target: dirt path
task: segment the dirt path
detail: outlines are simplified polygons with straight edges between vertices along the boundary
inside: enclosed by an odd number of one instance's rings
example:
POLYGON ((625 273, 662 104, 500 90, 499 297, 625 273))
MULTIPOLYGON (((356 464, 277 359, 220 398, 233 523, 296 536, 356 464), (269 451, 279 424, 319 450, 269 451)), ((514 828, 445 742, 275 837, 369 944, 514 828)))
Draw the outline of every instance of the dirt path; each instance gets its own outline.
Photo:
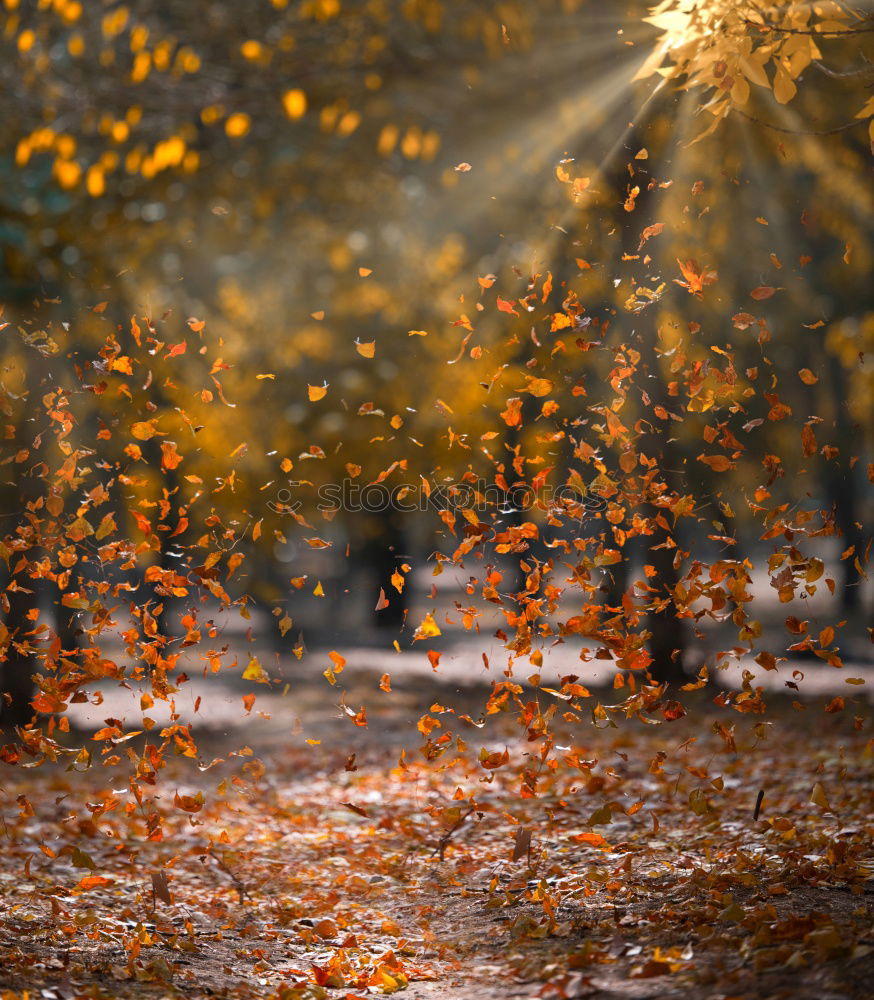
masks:
MULTIPOLYGON (((173 757, 139 803, 127 787, 124 764, 105 769, 96 750, 94 766, 80 774, 57 766, 4 768, 1 800, 5 850, 0 858, 2 989, 52 1000, 76 997, 346 999, 403 991, 412 1000, 493 998, 660 997, 866 997, 874 965, 874 823, 870 795, 872 746, 845 716, 816 716, 818 743, 811 747, 809 720, 786 706, 768 719, 706 714, 704 699, 697 713, 664 727, 627 723, 621 730, 568 728, 555 770, 540 770, 537 798, 519 798, 520 778, 531 762, 512 717, 500 712, 483 730, 434 709, 434 685, 400 689, 364 729, 331 712, 312 724, 312 744, 283 739, 279 720, 253 720, 230 741, 221 730, 204 730, 200 762, 173 757), (460 727, 468 750, 425 759, 412 736, 422 706, 447 727, 460 727), (149 796, 161 810, 160 839, 149 839, 149 796), (752 816, 758 788, 766 792, 758 821, 752 816), (228 753, 247 736, 253 749, 228 753)), ((129 740, 130 766, 142 766, 142 737, 129 740)), ((469 688, 464 697, 471 708, 482 693, 469 688)))

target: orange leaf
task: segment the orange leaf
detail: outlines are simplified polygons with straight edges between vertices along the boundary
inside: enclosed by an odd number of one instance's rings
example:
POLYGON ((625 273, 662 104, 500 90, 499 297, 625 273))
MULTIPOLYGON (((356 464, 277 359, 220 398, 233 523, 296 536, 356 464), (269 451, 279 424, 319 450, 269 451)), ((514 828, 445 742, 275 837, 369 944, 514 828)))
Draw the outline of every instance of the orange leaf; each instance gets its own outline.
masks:
POLYGON ((182 456, 177 452, 175 442, 169 441, 165 441, 161 443, 162 454, 161 465, 166 470, 171 470, 177 468, 182 460, 182 456))
POLYGON ((328 384, 326 383, 322 386, 316 386, 308 385, 308 399, 313 402, 323 399, 327 394, 328 384))
POLYGON ((88 876, 81 879, 75 888, 82 890, 87 890, 113 884, 115 880, 110 878, 96 875, 88 876))
POLYGON ((708 456, 703 454, 698 456, 698 460, 710 466, 714 471, 721 472, 734 468, 734 463, 730 461, 727 457, 722 455, 708 456))
POLYGON ((553 383, 550 379, 529 377, 528 384, 524 387, 527 392, 537 397, 543 397, 549 394, 553 389, 553 383))
POLYGON ((139 440, 145 441, 150 439, 157 433, 155 420, 148 421, 136 422, 132 425, 131 430, 133 436, 139 440))
POLYGON ((515 397, 507 400, 507 408, 500 415, 508 426, 521 426, 522 420, 521 412, 522 402, 521 398, 515 397))

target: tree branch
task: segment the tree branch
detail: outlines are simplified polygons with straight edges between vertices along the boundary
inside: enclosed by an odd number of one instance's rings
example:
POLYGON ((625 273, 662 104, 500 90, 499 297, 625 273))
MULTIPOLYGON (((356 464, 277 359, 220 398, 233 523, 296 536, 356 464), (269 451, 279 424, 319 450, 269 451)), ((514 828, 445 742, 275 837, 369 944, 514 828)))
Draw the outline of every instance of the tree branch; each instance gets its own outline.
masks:
POLYGON ((874 67, 869 63, 865 66, 846 71, 839 72, 831 69, 819 60, 813 60, 812 65, 825 75, 831 78, 838 79, 848 79, 862 77, 868 75, 874 74, 874 67))
POLYGON ((773 31, 785 34, 801 35, 825 38, 838 37, 850 37, 865 33, 874 33, 874 23, 870 26, 861 26, 845 30, 838 30, 820 31, 782 26, 757 22, 743 17, 742 23, 750 27, 758 28, 761 32, 773 31))
POLYGON ((821 136, 827 136, 840 133, 865 123, 863 119, 854 120, 843 125, 824 130, 813 130, 799 129, 780 126, 760 119, 738 108, 731 109, 752 122, 769 129, 786 134, 821 136))

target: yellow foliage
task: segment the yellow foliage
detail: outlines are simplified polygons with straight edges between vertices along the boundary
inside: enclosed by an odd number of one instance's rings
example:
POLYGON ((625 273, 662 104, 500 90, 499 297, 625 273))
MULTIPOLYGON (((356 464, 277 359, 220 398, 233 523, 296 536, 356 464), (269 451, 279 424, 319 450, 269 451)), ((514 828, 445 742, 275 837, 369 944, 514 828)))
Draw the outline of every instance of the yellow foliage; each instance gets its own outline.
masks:
POLYGON ((54 168, 54 174, 60 186, 67 190, 75 187, 80 182, 82 171, 80 166, 77 161, 61 159, 55 159, 54 168))
POLYGON ((121 6, 106 14, 103 19, 102 24, 103 35, 108 38, 121 34, 128 22, 129 13, 126 7, 121 6))
POLYGON ((136 54, 131 72, 131 81, 135 83, 141 82, 147 78, 151 69, 151 56, 149 52, 145 51, 141 51, 136 54))
POLYGON ((105 177, 103 169, 97 165, 92 165, 88 170, 86 174, 86 189, 89 195, 93 197, 98 197, 104 193, 105 189, 105 177))
POLYGON ((293 120, 299 119, 306 113, 307 107, 307 100, 305 92, 301 89, 295 88, 286 91, 282 97, 283 107, 287 116, 293 120))
POLYGON ((232 138, 244 137, 249 131, 251 126, 251 121, 248 114, 240 112, 236 112, 229 116, 225 123, 225 131, 228 136, 232 138))
POLYGON ((240 45, 240 51, 244 58, 251 61, 257 61, 265 54, 266 50, 257 40, 249 39, 240 45))
POLYGON ((144 48, 148 40, 149 34, 149 28, 142 24, 138 24, 130 31, 130 48, 133 53, 137 53, 144 48))

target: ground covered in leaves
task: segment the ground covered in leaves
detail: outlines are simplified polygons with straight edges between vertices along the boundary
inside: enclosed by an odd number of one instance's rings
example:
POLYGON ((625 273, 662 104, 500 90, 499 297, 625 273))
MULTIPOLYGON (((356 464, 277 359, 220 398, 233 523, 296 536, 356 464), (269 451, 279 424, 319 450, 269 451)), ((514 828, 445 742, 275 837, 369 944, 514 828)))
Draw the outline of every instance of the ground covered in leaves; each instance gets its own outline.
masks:
MULTIPOLYGON (((156 829, 148 801, 131 793, 120 768, 6 767, 2 778, 0 985, 3 997, 267 997, 288 1000, 364 997, 403 990, 409 998, 452 997, 846 997, 867 997, 874 961, 870 719, 851 725, 842 717, 780 707, 768 717, 725 717, 703 700, 687 717, 658 726, 588 727, 559 737, 557 768, 539 766, 536 744, 522 744, 510 713, 497 714, 483 730, 471 719, 465 752, 429 758, 381 725, 349 732, 348 720, 326 726, 322 743, 271 739, 230 754, 219 732, 199 738, 200 760, 169 754, 153 788, 164 819, 156 829)), ((149 752, 129 741, 131 767, 149 752)))

